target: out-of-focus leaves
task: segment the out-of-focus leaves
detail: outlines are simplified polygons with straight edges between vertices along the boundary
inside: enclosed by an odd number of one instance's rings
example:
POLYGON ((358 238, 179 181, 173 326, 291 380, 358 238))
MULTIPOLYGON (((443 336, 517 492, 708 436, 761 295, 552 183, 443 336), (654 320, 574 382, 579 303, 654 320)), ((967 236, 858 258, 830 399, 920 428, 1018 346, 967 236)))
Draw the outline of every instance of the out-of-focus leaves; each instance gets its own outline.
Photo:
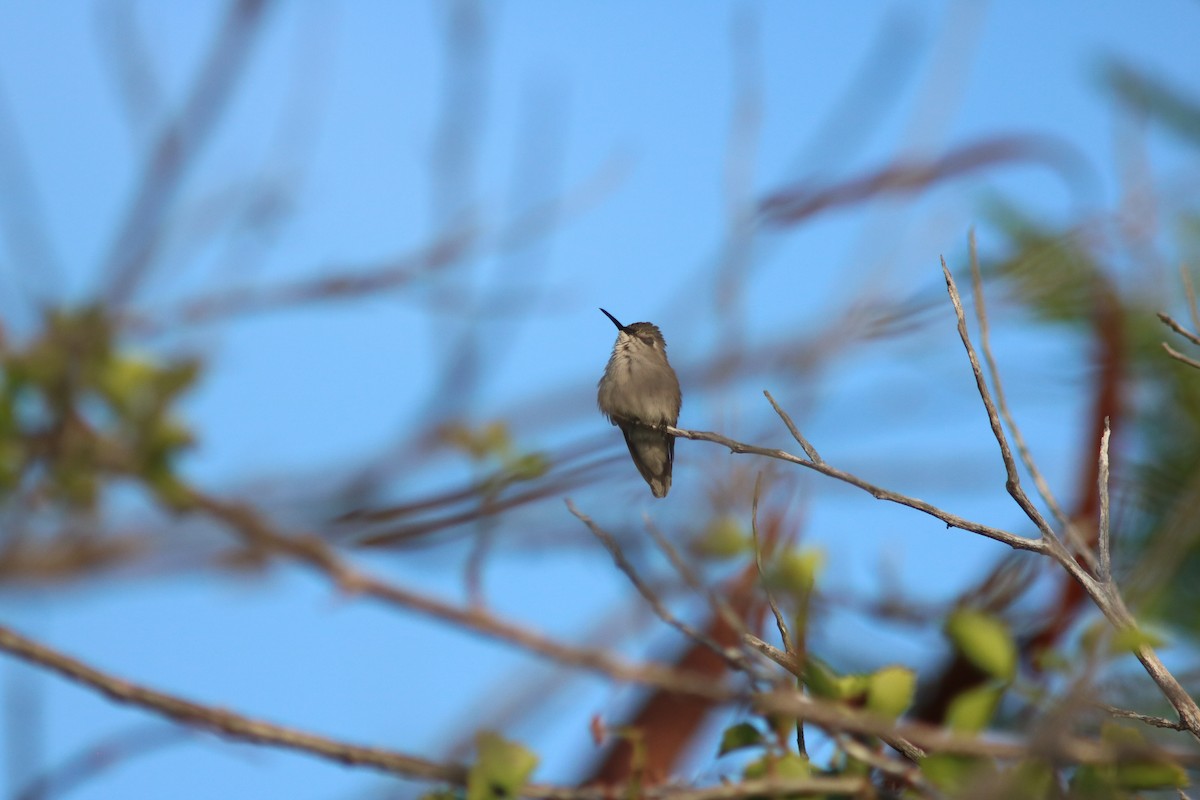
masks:
POLYGON ((997 204, 992 207, 991 216, 1007 235, 1013 251, 1008 257, 986 268, 985 275, 1003 280, 1011 289, 1023 305, 1042 319, 1049 322, 1079 324, 1090 321, 1101 268, 1093 257, 1074 237, 1057 230, 1044 229, 1015 207, 997 204))
POLYGON ((1016 646, 1006 624, 994 617, 971 609, 959 609, 952 613, 947 621, 945 629, 947 636, 966 657, 989 675, 1001 681, 1011 681, 1015 675, 1017 660, 1016 646))
POLYGON ((803 756, 793 753, 789 753, 782 756, 769 753, 747 765, 743 772, 744 778, 751 780, 769 778, 784 779, 801 779, 811 777, 812 773, 811 763, 803 756))
POLYGON ((1076 771, 1070 783, 1072 796, 1089 797, 1127 797, 1127 792, 1186 787, 1189 783, 1186 771, 1177 765, 1163 763, 1141 762, 1099 765, 1085 765, 1076 771))
POLYGON ((870 687, 869 676, 856 674, 839 675, 820 659, 810 656, 805 663, 803 675, 803 683, 815 696, 825 699, 844 701, 861 701, 870 687))
POLYGON ((987 684, 966 690, 953 699, 946 714, 946 724, 954 730, 972 733, 982 731, 990 724, 1006 687, 993 684, 987 684))
POLYGON ((744 527, 739 521, 729 516, 721 516, 710 522, 699 537, 691 543, 691 550, 698 556, 715 560, 725 560, 738 557, 752 549, 752 541, 744 527))
POLYGON ((908 668, 891 664, 869 674, 852 674, 840 675, 820 659, 810 656, 805 663, 802 681, 813 695, 825 699, 840 701, 857 707, 862 705, 874 713, 893 718, 897 717, 906 710, 911 703, 916 690, 916 674, 908 668))
POLYGON ((900 666, 892 665, 880 669, 868 676, 868 685, 866 707, 873 712, 889 718, 896 718, 906 710, 912 702, 915 693, 917 676, 913 670, 900 666))
POLYGON ((937 787, 955 796, 967 796, 962 793, 974 783, 995 770, 987 760, 970 757, 938 754, 926 757, 920 761, 923 776, 937 787))
POLYGON ((1170 130, 1192 143, 1200 145, 1200 104, 1195 97, 1189 96, 1127 63, 1119 61, 1111 61, 1104 66, 1102 75, 1105 85, 1124 103, 1141 114, 1148 115, 1161 122, 1170 130))
POLYGON ((477 759, 468 772, 467 800, 504 800, 517 797, 538 763, 538 757, 522 745, 505 739, 494 732, 484 731, 476 737, 477 759))
POLYGON ((489 458, 505 458, 512 450, 512 443, 507 424, 502 421, 492 421, 475 429, 459 422, 445 424, 439 431, 440 438, 448 444, 463 451, 475 460, 483 460, 489 458))
POLYGON ((58 309, 48 312, 41 333, 22 348, 7 349, 0 360, 0 491, 11 490, 28 475, 25 486, 42 498, 77 510, 94 508, 107 481, 119 477, 142 479, 154 493, 181 495, 174 469, 175 456, 192 443, 192 432, 173 414, 173 403, 199 376, 200 364, 192 360, 165 361, 122 352, 114 341, 110 320, 95 306, 74 310, 58 309))
POLYGON ((773 559, 766 567, 765 576, 768 587, 774 591, 787 594, 796 598, 806 598, 815 585, 817 576, 824 562, 824 554, 818 550, 799 551, 795 550, 786 550, 773 559))
POLYGON ((741 749, 762 745, 766 741, 761 731, 749 722, 743 722, 726 728, 723 733, 718 752, 719 756, 741 749))

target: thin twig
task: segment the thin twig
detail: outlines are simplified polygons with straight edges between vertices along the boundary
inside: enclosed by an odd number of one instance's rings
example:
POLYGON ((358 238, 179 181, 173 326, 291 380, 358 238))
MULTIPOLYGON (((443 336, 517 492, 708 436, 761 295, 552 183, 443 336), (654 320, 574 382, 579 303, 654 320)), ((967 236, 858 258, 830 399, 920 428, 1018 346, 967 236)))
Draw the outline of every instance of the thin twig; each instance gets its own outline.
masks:
POLYGON ((1167 342, 1162 342, 1161 345, 1168 355, 1182 363, 1200 370, 1200 361, 1188 357, 1173 348, 1167 342))
POLYGON ((1180 731, 1186 730, 1184 726, 1178 721, 1174 721, 1156 716, 1146 715, 1107 704, 1097 703, 1097 707, 1113 716, 1138 721, 1156 727, 1180 731))
POLYGON ((1109 465, 1110 420, 1106 415, 1100 445, 1098 479, 1099 503, 1099 528, 1098 533, 1099 555, 1099 579, 1106 584, 1112 585, 1110 543, 1109 465))
POLYGON ((743 637, 744 642, 798 678, 802 676, 804 666, 798 656, 784 651, 750 633, 746 633, 743 637))
POLYGON ((903 762, 876 752, 863 743, 852 737, 845 734, 840 734, 835 737, 838 744, 848 755, 871 766, 883 773, 901 781, 924 797, 939 798, 944 797, 925 777, 918 766, 911 761, 903 762))
POLYGON ((816 449, 802 434, 792 419, 777 403, 769 391, 764 390, 764 394, 769 401, 775 411, 782 419, 791 434, 800 445, 806 454, 816 464, 824 463, 816 449))
POLYGON ((659 618, 688 638, 710 649, 725 661, 731 668, 753 673, 753 667, 743 654, 735 649, 723 647, 708 635, 676 617, 666 606, 651 587, 645 583, 613 537, 589 517, 581 512, 569 498, 564 501, 570 513, 580 520, 604 546, 610 554, 616 566, 623 572, 659 618))
POLYGON ((966 350, 978 391, 985 407, 994 436, 999 446, 1007 477, 1006 489, 1041 533, 1043 537, 1051 542, 1057 543, 1057 537, 1045 519, 1029 499, 1020 485, 1020 479, 1015 460, 1003 429, 999 414, 983 375, 975 349, 970 340, 960 296, 956 284, 944 258, 941 258, 941 266, 957 321, 958 334, 966 350))
POLYGON ((719 616, 732 630, 738 633, 743 638, 748 632, 744 621, 733 608, 726 597, 706 586, 699 576, 662 532, 646 514, 643 519, 647 531, 689 588, 707 600, 715 615, 719 616))
POLYGON ((834 468, 826 462, 814 462, 780 449, 760 447, 743 443, 713 432, 692 430, 667 426, 664 431, 678 438, 712 442, 728 448, 733 454, 751 454, 783 461, 807 468, 865 491, 877 499, 910 507, 942 521, 948 527, 968 531, 1005 544, 1015 549, 1043 553, 1047 548, 1042 540, 1025 537, 968 520, 945 511, 925 501, 885 489, 864 480, 853 474, 834 468))
POLYGON ((1200 336, 1188 330, 1169 315, 1163 312, 1158 312, 1157 315, 1160 320, 1175 332, 1197 346, 1200 346, 1200 336))
POLYGON ((998 409, 1011 434, 1018 453, 1040 496, 1062 528, 1067 538, 1090 567, 1095 567, 1095 557, 1087 543, 1058 503, 1041 471, 1037 466, 1009 407, 997 364, 990 346, 990 330, 983 288, 982 273, 979 262, 974 228, 969 232, 969 249, 975 310, 980 332, 980 346, 993 388, 998 409))
POLYGON ((786 652, 793 655, 797 652, 791 639, 787 624, 780 610, 766 579, 763 567, 761 545, 757 520, 762 478, 763 472, 759 471, 756 478, 752 503, 752 536, 756 566, 771 610, 774 616, 779 633, 786 652))

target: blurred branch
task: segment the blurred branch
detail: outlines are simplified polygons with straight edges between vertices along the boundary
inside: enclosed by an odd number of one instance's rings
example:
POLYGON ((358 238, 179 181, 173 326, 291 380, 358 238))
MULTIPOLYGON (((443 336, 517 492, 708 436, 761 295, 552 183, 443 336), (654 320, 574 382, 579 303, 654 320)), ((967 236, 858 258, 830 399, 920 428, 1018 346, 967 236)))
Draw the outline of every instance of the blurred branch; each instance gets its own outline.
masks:
POLYGON ((1005 136, 979 140, 952 150, 939 158, 894 163, 870 173, 825 187, 811 188, 807 182, 779 189, 769 194, 759 204, 759 214, 765 224, 778 227, 793 226, 820 213, 889 195, 915 193, 944 180, 1006 163, 1026 161, 1043 163, 1068 176, 1079 172, 1079 155, 1065 143, 1044 137, 1030 136, 1005 136))
POLYGON ((367 766, 410 777, 459 783, 465 781, 466 768, 460 765, 445 765, 395 751, 358 746, 253 719, 222 709, 193 702, 115 677, 21 635, 0 625, 0 649, 97 690, 117 702, 135 705, 155 712, 187 725, 209 730, 244 741, 306 752, 345 764, 367 766))
MULTIPOLYGON (((211 323, 246 315, 288 309, 317 303, 345 301, 405 287, 435 271, 454 265, 471 255, 482 240, 502 252, 524 247, 573 216, 584 212, 610 193, 627 174, 630 165, 621 159, 609 159, 584 181, 562 195, 533 206, 492 235, 478 228, 461 226, 449 230, 427 245, 371 266, 352 268, 325 268, 319 277, 271 286, 225 289, 188 300, 162 314, 151 314, 129 311, 123 314, 123 323, 131 332, 150 335, 158 334, 181 326, 211 323)), ((517 286, 507 285, 510 300, 485 313, 512 313, 513 298, 526 299, 517 286)))
POLYGON ((324 541, 314 536, 289 536, 278 531, 254 509, 246 505, 228 502, 194 492, 191 505, 232 528, 250 546, 270 554, 287 557, 321 572, 343 591, 368 597, 451 624, 495 640, 505 642, 562 664, 597 672, 617 680, 668 688, 682 694, 691 694, 717 700, 726 700, 736 696, 729 689, 705 680, 664 669, 656 665, 631 665, 601 650, 578 648, 563 644, 476 607, 462 608, 375 578, 338 557, 324 541))
POLYGON ((223 109, 231 96, 271 6, 271 0, 231 0, 204 62, 192 83, 189 94, 177 116, 165 122, 155 142, 151 145, 131 202, 101 272, 104 299, 115 306, 126 305, 153 264, 165 231, 167 219, 182 188, 185 176, 210 136, 223 109))
POLYGON ((193 729, 156 726, 141 728, 108 737, 78 752, 54 769, 45 771, 28 782, 14 796, 14 800, 43 800, 64 794, 104 772, 131 759, 188 741, 195 733, 193 729))

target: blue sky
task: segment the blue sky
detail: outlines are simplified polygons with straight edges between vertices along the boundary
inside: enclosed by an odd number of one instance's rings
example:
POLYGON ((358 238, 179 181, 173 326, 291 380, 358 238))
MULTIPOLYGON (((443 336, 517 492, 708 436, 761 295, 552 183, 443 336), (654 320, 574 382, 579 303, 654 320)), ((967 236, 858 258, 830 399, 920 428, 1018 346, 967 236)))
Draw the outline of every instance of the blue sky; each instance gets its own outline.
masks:
MULTIPOLYGON (((853 345, 810 375, 759 364, 752 378, 716 389, 688 387, 730 335, 753 347, 783 333, 810 344, 847 317, 854 302, 938 298, 940 254, 962 270, 969 226, 994 245, 983 202, 999 194, 1053 222, 1105 221, 1127 195, 1127 144, 1145 155, 1149 179, 1177 189, 1196 184, 1196 165, 1170 138, 1125 122, 1098 78, 1104 60, 1115 56, 1186 89, 1200 73, 1200 7, 1193 2, 1064 3, 493 3, 482 8, 478 76, 451 170, 434 167, 449 77, 446 36, 449 6, 437 3, 283 3, 273 11, 239 86, 179 196, 166 257, 132 306, 162 316, 188 298, 231 287, 275 284, 383 263, 426 246, 465 207, 479 228, 478 254, 448 275, 375 297, 252 316, 130 342, 151 352, 204 352, 209 371, 184 408, 201 441, 184 468, 203 487, 233 495, 279 484, 316 490, 448 413, 477 422, 508 418, 519 447, 545 449, 581 442, 617 454, 621 439, 594 410, 594 389, 614 336, 598 305, 624 320, 659 323, 684 381, 683 425, 788 446, 760 391, 769 387, 831 461, 993 524, 1019 526, 946 307, 916 334, 853 345), (1015 133, 1053 136, 1073 148, 1089 176, 1077 185, 1038 165, 1005 166, 909 196, 831 213, 760 243, 733 296, 716 288, 731 206, 789 182, 842 179, 904 155, 936 154, 979 137, 1015 133), (531 208, 563 194, 576 200, 546 235, 497 255, 496 240, 531 208), (263 228, 218 223, 265 184, 278 187, 287 213, 263 228), (438 382, 462 336, 473 337, 488 366, 468 388, 438 382), (739 87, 757 87, 757 122, 738 116, 739 87)), ((497 692, 544 668, 525 656, 421 620, 340 597, 315 578, 282 568, 263 576, 125 574, 75 586, 6 589, 0 597, 3 621, 129 679, 301 728, 433 756, 462 725, 484 724, 497 692)), ((38 302, 83 301, 101 288, 101 270, 157 122, 180 102, 217 23, 216 4, 132 4, 156 87, 135 114, 123 110, 110 43, 116 2, 0 6, 0 117, 9 181, 0 203, 13 214, 13 163, 30 183, 48 246, 29 261, 8 229, 0 233, 0 307, 11 332, 29 331, 38 302)), ((820 481, 788 479, 774 500, 802 509, 805 541, 826 550, 830 585, 868 593, 885 568, 916 598, 947 598, 1000 554, 998 548, 820 481)), ((487 574, 487 597, 496 610, 568 639, 583 637, 601 616, 637 606, 581 527, 553 500, 517 517, 529 535, 506 537, 487 574)), ((374 776, 303 758, 203 738, 131 761, 79 788, 72 797, 344 797, 386 784, 374 776)), ((1014 406, 1050 478, 1070 488, 1087 375, 1081 343, 1030 330, 1000 303, 995 343, 1014 406)), ((716 447, 681 442, 671 498, 656 504, 627 463, 576 497, 603 524, 636 531, 643 511, 681 535, 702 525, 716 505, 709 490, 736 462, 716 447)), ((5 661, 0 679, 41 692, 43 768, 148 716, 5 661)), ((542 780, 567 780, 588 739, 586 720, 632 696, 590 678, 576 678, 546 712, 509 730, 545 754, 542 780)), ((463 545, 370 555, 364 563, 405 583, 461 599, 463 545)), ((464 461, 442 452, 400 468, 384 496, 409 499, 471 473, 464 461)), ((887 653, 845 645, 863 632, 850 620, 827 635, 826 647, 849 658, 922 664, 921 643, 885 636, 887 653)), ((623 645, 635 654, 661 638, 640 636, 623 645)))

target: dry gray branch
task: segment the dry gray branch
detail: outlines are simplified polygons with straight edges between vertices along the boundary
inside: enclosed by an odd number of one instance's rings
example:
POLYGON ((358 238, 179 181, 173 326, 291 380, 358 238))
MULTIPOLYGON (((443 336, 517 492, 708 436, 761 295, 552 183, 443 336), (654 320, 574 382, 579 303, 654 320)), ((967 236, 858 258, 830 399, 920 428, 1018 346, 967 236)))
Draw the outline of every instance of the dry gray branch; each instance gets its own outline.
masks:
POLYGON ((746 444, 713 432, 692 430, 667 426, 665 431, 679 438, 711 442, 728 448, 731 453, 756 455, 783 461, 807 468, 865 491, 877 499, 910 507, 942 521, 949 528, 956 528, 977 534, 1003 543, 1015 549, 1042 553, 1046 548, 1042 540, 1023 537, 1013 533, 971 521, 916 498, 888 490, 864 480, 855 475, 833 467, 824 461, 816 462, 776 448, 769 448, 746 444))
POLYGON ((1011 434, 1018 453, 1040 496, 1066 534, 1065 538, 1075 546, 1077 552, 1091 568, 1095 568, 1095 557, 1086 541, 1060 506, 1037 464, 1009 407, 997 363, 991 349, 989 324, 983 289, 982 271, 979 264, 975 232, 972 228, 969 235, 969 248, 974 302, 980 335, 980 346, 995 395, 998 410, 1011 434))
POLYGON ((733 669, 744 671, 754 675, 757 670, 746 658, 744 654, 734 649, 723 647, 708 635, 676 617, 666 606, 650 586, 643 581, 614 538, 593 520, 578 509, 568 498, 565 502, 570 513, 580 520, 604 546, 608 551, 618 569, 628 577, 630 581, 659 618, 688 638, 708 648, 720 657, 733 669))

